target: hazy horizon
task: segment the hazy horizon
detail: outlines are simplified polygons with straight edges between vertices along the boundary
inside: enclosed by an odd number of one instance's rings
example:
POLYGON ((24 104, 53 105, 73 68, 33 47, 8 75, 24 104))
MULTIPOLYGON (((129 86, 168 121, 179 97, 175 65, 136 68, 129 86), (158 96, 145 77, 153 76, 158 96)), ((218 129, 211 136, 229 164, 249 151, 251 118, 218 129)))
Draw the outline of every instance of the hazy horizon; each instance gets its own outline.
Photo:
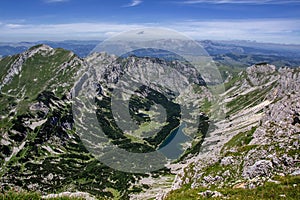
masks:
MULTIPOLYGON (((98 42, 100 43, 104 41, 109 38, 106 38, 102 40, 92 39, 73 39, 49 40, 51 39, 47 40, 48 39, 43 40, 21 41, 23 40, 17 41, 1 41, 0 39, 0 44, 13 44, 30 43, 43 44, 43 42, 44 42, 63 43, 64 42, 98 42)), ((200 42, 206 41, 217 42, 223 43, 221 42, 232 44, 236 42, 243 43, 250 43, 255 44, 253 43, 264 44, 288 46, 293 46, 300 47, 300 42, 299 44, 295 43, 283 43, 277 42, 279 43, 262 41, 250 40, 244 40, 230 39, 226 40, 212 39, 201 39, 197 40, 198 39, 194 40, 200 42)))
POLYGON ((103 40, 125 31, 148 27, 156 28, 160 27, 172 29, 188 36, 196 40, 246 40, 266 43, 285 44, 300 44, 300 1, 296 0, 183 0, 117 0, 111 1, 83 0, 33 0, 29 1, 15 0, 2 2, 0 9, 0 42, 14 42, 27 41, 31 42, 43 40, 57 41, 68 40, 103 40))

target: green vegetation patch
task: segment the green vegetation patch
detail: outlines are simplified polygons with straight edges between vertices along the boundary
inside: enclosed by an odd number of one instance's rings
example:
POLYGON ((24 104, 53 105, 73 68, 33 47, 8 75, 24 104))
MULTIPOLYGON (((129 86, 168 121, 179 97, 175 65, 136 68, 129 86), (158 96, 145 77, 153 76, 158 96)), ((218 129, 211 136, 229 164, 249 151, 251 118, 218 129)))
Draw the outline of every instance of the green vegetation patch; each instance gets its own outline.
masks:
POLYGON ((245 146, 249 144, 253 137, 253 133, 254 133, 257 127, 252 127, 249 131, 243 132, 240 133, 236 135, 223 146, 222 152, 224 152, 224 150, 230 149, 238 147, 242 150, 243 148, 243 146, 245 146))
MULTIPOLYGON (((230 199, 238 200, 251 199, 255 200, 258 199, 266 200, 277 199, 300 199, 300 176, 288 176, 284 177, 276 177, 273 179, 280 181, 280 185, 272 182, 268 182, 261 186, 259 186, 253 189, 225 188, 215 189, 219 192, 224 195, 222 198, 208 198, 211 199, 225 199, 223 198, 230 199)), ((207 188, 200 187, 202 188, 191 189, 189 185, 185 185, 180 189, 170 192, 165 200, 195 200, 208 199, 201 196, 199 193, 207 190, 207 188)))
MULTIPOLYGON (((40 194, 35 192, 23 192, 9 191, 5 193, 0 193, 0 199, 3 200, 41 200, 42 198, 40 194)), ((55 198, 50 198, 47 200, 84 200, 84 198, 66 197, 59 197, 55 198)))

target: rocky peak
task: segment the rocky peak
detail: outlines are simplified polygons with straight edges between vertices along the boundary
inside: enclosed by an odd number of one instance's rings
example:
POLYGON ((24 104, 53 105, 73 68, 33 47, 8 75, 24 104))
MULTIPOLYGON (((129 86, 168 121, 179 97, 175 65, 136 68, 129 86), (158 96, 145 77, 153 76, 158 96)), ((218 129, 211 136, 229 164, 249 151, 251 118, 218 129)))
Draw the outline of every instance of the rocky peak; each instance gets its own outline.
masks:
POLYGON ((3 79, 1 84, 0 85, 0 91, 2 87, 10 82, 15 75, 19 75, 22 69, 22 67, 26 60, 30 58, 39 53, 40 54, 43 56, 51 55, 53 54, 55 50, 49 46, 47 45, 41 44, 43 45, 39 45, 32 47, 26 51, 20 54, 11 66, 7 73, 7 74, 3 79))
POLYGON ((248 77, 250 81, 254 86, 261 85, 267 82, 272 82, 272 81, 277 79, 279 77, 273 76, 271 76, 276 74, 276 67, 273 65, 272 65, 265 63, 259 63, 261 64, 256 64, 251 66, 246 69, 247 77, 248 77))
MULTIPOLYGON (((180 74, 186 77, 188 82, 189 81, 203 86, 206 85, 199 72, 195 68, 188 65, 179 61, 167 61, 163 59, 157 58, 141 57, 131 56, 127 58, 119 57, 105 53, 93 53, 85 59, 89 66, 93 66, 96 68, 95 70, 99 76, 100 79, 105 80, 109 82, 116 82, 125 71, 131 71, 134 73, 133 76, 139 77, 144 80, 143 73, 149 75, 153 74, 157 74, 157 75, 169 73, 166 68, 172 69, 180 74)), ((173 79, 176 80, 176 78, 173 79)))
POLYGON ((23 53, 23 54, 28 55, 28 58, 36 54, 36 53, 40 53, 44 56, 45 56, 49 53, 51 53, 54 49, 51 47, 47 45, 43 44, 39 45, 37 45, 33 47, 32 47, 23 53))
POLYGON ((267 74, 267 75, 272 73, 276 71, 276 66, 268 64, 269 63, 260 63, 258 64, 252 65, 252 66, 247 68, 246 71, 249 75, 254 74, 260 73, 267 74))

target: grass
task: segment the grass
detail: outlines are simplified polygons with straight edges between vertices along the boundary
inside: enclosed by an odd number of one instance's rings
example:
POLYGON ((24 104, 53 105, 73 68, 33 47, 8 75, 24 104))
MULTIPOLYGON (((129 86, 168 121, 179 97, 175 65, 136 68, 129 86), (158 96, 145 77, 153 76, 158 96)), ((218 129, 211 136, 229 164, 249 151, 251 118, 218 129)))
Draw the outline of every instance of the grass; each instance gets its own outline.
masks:
POLYGON ((236 82, 242 80, 242 77, 238 76, 239 75, 234 75, 233 78, 231 78, 228 82, 224 83, 225 91, 226 91, 235 85, 236 82))
MULTIPOLYGON (((38 200, 42 199, 41 195, 39 193, 35 192, 22 192, 11 191, 4 193, 0 193, 0 200, 38 200)), ((49 200, 84 200, 83 198, 65 197, 61 197, 57 198, 49 198, 49 200)))
POLYGON ((226 105, 229 110, 226 115, 230 115, 235 113, 243 109, 245 109, 249 107, 253 107, 258 105, 265 100, 265 99, 267 95, 276 85, 276 83, 272 83, 272 84, 266 87, 261 89, 257 89, 248 93, 244 95, 240 95, 235 98, 226 105))
POLYGON ((253 134, 255 131, 257 127, 252 127, 249 131, 243 132, 240 133, 236 135, 230 140, 225 144, 222 150, 223 152, 226 149, 231 149, 237 147, 242 147, 249 144, 252 139, 253 134))
MULTIPOLYGON (((17 108, 17 114, 23 114, 28 110, 28 106, 31 102, 35 100, 38 94, 46 88, 52 89, 56 88, 57 91, 56 94, 60 98, 63 92, 71 88, 73 82, 74 82, 73 78, 70 78, 76 71, 79 67, 79 65, 75 65, 74 67, 68 67, 64 69, 61 68, 60 65, 73 59, 75 57, 69 51, 61 49, 56 49, 54 55, 43 55, 38 53, 33 56, 29 58, 23 63, 22 68, 21 74, 13 77, 10 83, 6 85, 2 88, 2 93, 7 93, 12 96, 18 99, 23 99, 23 101, 19 102, 17 108)), ((6 59, 1 61, 0 66, 5 67, 10 61, 6 59)), ((4 73, 5 69, 4 71, 0 73, 4 73)))
POLYGON ((201 94, 203 92, 203 88, 202 90, 201 86, 194 84, 191 86, 193 87, 193 91, 197 94, 201 94))
POLYGON ((219 66, 218 65, 218 70, 219 70, 223 80, 225 81, 228 77, 230 75, 232 75, 232 77, 228 82, 224 83, 225 91, 229 89, 239 80, 241 80, 242 77, 239 77, 238 73, 239 74, 244 69, 237 67, 231 67, 223 65, 219 66))
POLYGON ((134 131, 133 135, 135 136, 139 136, 142 137, 144 133, 146 133, 150 131, 154 131, 154 130, 156 131, 160 129, 164 126, 168 124, 166 123, 160 123, 155 121, 151 121, 149 122, 145 122, 142 124, 140 126, 138 130, 134 131))
POLYGON ((241 110, 251 106, 255 106, 262 102, 267 94, 272 88, 274 86, 269 86, 262 90, 260 89, 255 90, 248 93, 244 95, 241 95, 237 97, 233 100, 228 103, 227 104, 227 108, 231 109, 226 113, 229 115, 233 114, 241 110))
POLYGON ((207 99, 209 98, 205 98, 205 99, 202 105, 201 106, 201 111, 203 111, 205 113, 209 113, 212 106, 212 103, 207 99))
POLYGON ((22 192, 18 192, 10 191, 9 192, 2 194, 0 194, 0 199, 4 200, 8 199, 6 200, 36 200, 41 199, 40 195, 37 193, 22 192))
POLYGON ((13 56, 9 56, 5 57, 1 60, 0 61, 0 80, 2 80, 7 73, 7 71, 8 71, 10 67, 18 56, 19 55, 15 55, 13 56))
MULTIPOLYGON (((246 199, 254 200, 259 199, 265 200, 272 199, 300 199, 300 176, 287 176, 285 177, 276 177, 273 179, 280 181, 280 185, 272 182, 266 182, 263 186, 259 186, 253 189, 229 188, 221 188, 216 190, 225 196, 222 198, 239 200, 246 199)), ((166 199, 167 200, 193 200, 208 199, 203 197, 198 194, 208 189, 206 188, 199 188, 191 189, 189 185, 186 185, 180 189, 170 192, 166 199)), ((220 198, 209 198, 212 199, 222 199, 220 198)), ((215 189, 210 189, 213 190, 215 189)))
POLYGON ((112 198, 115 200, 119 200, 121 197, 120 192, 113 188, 106 188, 106 190, 112 193, 114 197, 112 198))

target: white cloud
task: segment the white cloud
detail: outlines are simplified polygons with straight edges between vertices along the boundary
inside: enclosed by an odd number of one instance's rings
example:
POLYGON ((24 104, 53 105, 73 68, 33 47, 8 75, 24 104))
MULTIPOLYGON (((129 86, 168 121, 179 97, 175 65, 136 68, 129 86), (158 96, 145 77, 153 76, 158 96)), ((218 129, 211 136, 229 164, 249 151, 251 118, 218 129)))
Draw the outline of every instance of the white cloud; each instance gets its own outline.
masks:
POLYGON ((17 28, 23 27, 25 25, 19 24, 15 24, 9 23, 11 24, 5 24, 5 26, 12 29, 17 28))
POLYGON ((43 0, 47 3, 60 3, 70 1, 68 0, 43 0))
POLYGON ((278 19, 267 19, 263 20, 245 20, 211 21, 190 21, 182 22, 174 24, 177 29, 193 38, 200 39, 206 39, 229 40, 255 40, 264 42, 283 43, 300 43, 300 39, 299 35, 300 31, 300 20, 278 19))
POLYGON ((133 1, 128 4, 123 7, 133 7, 138 5, 142 3, 142 0, 131 0, 133 1))
POLYGON ((186 0, 181 3, 186 4, 197 4, 201 3, 218 4, 283 4, 296 3, 300 3, 300 0, 186 0))
POLYGON ((29 41, 46 40, 54 40, 77 39, 104 39, 114 34, 119 33, 124 31, 136 29, 144 27, 143 25, 131 24, 124 24, 102 23, 68 23, 64 24, 41 24, 37 25, 31 24, 16 25, 12 24, 3 24, 0 28, 0 35, 1 41, 18 41, 25 40, 29 41))
POLYGON ((120 24, 104 22, 98 23, 77 23, 55 24, 42 24, 38 25, 28 24, 2 24, 0 27, 0 35, 1 41, 18 41, 25 40, 29 41, 46 40, 84 39, 97 39, 101 40, 122 32, 124 31, 148 27, 160 27, 174 29, 195 39, 236 40, 256 40, 262 42, 285 43, 296 43, 300 44, 300 20, 284 19, 265 19, 263 20, 236 20, 198 21, 184 21, 171 23, 151 24, 120 24))

